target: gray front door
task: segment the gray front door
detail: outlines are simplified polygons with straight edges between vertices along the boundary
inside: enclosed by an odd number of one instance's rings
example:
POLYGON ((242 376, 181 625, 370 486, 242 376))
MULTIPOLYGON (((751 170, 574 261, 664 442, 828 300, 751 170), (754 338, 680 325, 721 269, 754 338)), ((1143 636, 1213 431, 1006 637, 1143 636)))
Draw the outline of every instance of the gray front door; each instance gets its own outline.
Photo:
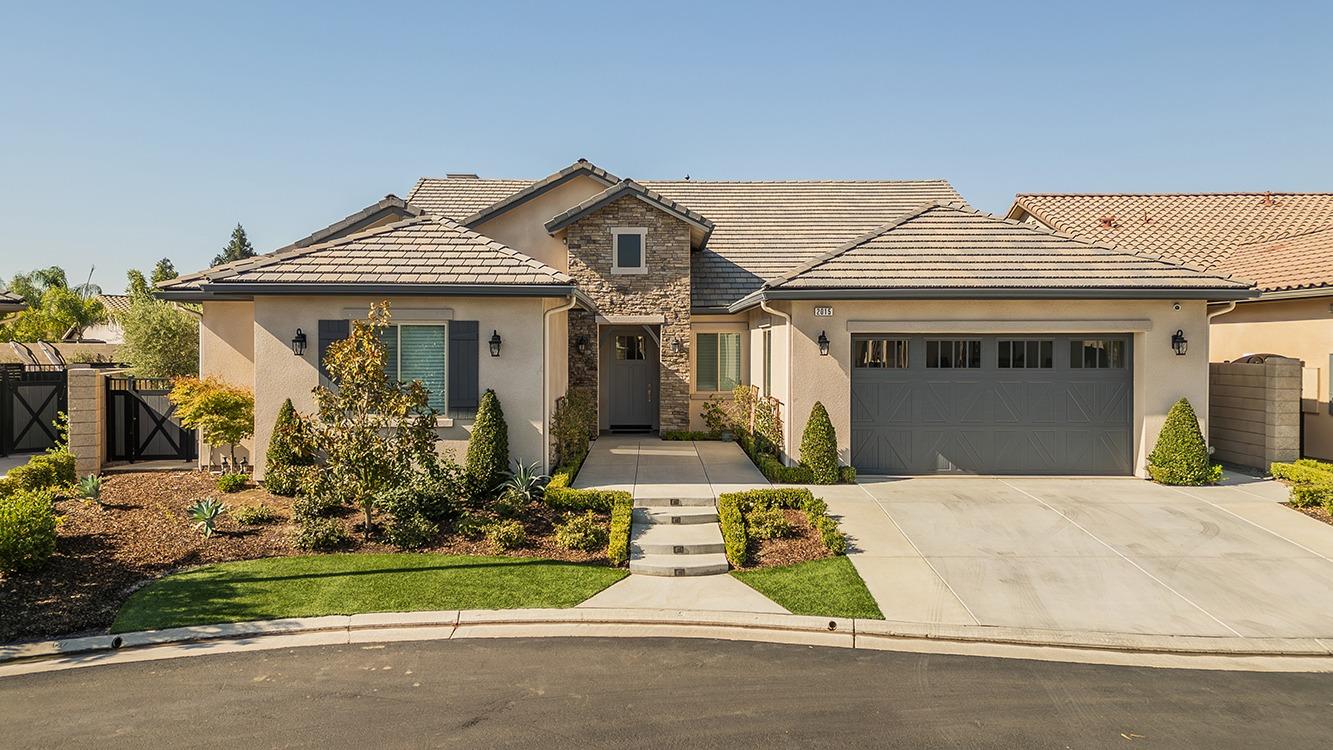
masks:
POLYGON ((636 331, 612 331, 609 336, 610 352, 609 372, 610 410, 610 429, 650 430, 656 425, 655 392, 657 382, 658 360, 655 343, 643 328, 636 331))
POLYGON ((855 335, 852 342, 851 417, 852 460, 859 472, 879 474, 919 474, 942 473, 1123 475, 1132 473, 1131 408, 1132 387, 1131 338, 1126 335, 904 335, 855 335))

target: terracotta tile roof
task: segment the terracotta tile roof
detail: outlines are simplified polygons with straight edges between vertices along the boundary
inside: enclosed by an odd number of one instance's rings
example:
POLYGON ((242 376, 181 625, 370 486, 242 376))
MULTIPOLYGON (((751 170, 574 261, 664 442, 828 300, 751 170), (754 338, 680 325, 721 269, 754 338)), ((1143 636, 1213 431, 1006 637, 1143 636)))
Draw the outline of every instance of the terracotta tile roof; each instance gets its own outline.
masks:
MULTIPOLYGON (((694 308, 722 308, 760 287, 763 281, 841 245, 929 200, 962 200, 952 186, 944 180, 826 180, 748 181, 644 180, 638 184, 712 221, 715 227, 704 249, 693 256, 692 283, 694 308)), ((493 196, 506 190, 517 192, 534 183, 510 180, 425 178, 413 190, 408 201, 427 210, 462 219, 476 213, 483 196, 493 196)))
POLYGON ((166 290, 179 291, 190 288, 226 294, 229 286, 260 290, 266 285, 308 284, 323 285, 408 285, 423 287, 492 285, 509 287, 570 285, 570 278, 561 272, 443 217, 419 216, 324 243, 301 248, 292 248, 211 269, 203 278, 178 287, 163 285, 166 290))
POLYGON ((1170 260, 1206 268, 1214 267, 1232 255, 1239 245, 1309 232, 1333 224, 1333 193, 1253 193, 1171 194, 1018 194, 1008 216, 1014 218, 1034 217, 1051 228, 1134 251, 1152 252, 1170 260))
POLYGON ((1276 239, 1243 244, 1219 267, 1238 277, 1255 281, 1262 292, 1279 292, 1321 288, 1333 286, 1333 224, 1322 229, 1276 239))
POLYGON ((961 203, 933 201, 835 251, 811 261, 766 285, 770 289, 845 289, 1108 290, 1245 290, 1250 284, 1168 262, 1149 254, 1118 250, 1041 227, 980 212, 961 203))

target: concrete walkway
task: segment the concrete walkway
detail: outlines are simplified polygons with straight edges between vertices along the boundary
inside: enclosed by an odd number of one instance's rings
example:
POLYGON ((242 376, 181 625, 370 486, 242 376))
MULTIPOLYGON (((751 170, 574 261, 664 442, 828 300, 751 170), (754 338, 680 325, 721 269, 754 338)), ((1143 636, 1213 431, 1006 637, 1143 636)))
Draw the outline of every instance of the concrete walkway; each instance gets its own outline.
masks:
POLYGON ((734 443, 715 441, 665 441, 650 435, 604 435, 594 442, 574 485, 577 489, 596 488, 628 491, 636 498, 690 498, 715 500, 720 493, 770 486, 768 482, 739 447, 734 443))

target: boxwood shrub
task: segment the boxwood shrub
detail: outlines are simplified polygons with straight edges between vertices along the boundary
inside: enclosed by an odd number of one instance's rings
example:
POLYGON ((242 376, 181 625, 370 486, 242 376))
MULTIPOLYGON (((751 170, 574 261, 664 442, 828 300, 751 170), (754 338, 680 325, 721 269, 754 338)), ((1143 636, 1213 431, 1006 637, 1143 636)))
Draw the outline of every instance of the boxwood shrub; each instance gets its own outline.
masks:
POLYGON ((45 564, 55 552, 57 521, 53 506, 53 497, 50 491, 21 489, 0 497, 0 571, 11 572, 35 570, 45 564))
POLYGON ((1148 458, 1148 470, 1152 478, 1160 484, 1192 486, 1217 483, 1221 478, 1221 466, 1211 462, 1206 443, 1200 429, 1196 414, 1187 399, 1181 398, 1170 409, 1156 443, 1148 458))
POLYGON ((735 566, 741 566, 747 558, 750 537, 754 535, 750 519, 757 509, 783 508, 801 510, 828 550, 837 555, 845 554, 847 546, 845 534, 841 531, 835 519, 829 516, 827 503, 805 488, 765 488, 733 493, 725 493, 719 497, 719 517, 729 560, 735 566), (727 518, 732 512, 731 507, 735 507, 735 517, 727 518))
POLYGON ((734 567, 743 567, 748 557, 748 538, 741 506, 741 493, 724 493, 718 497, 718 514, 728 562, 734 567))
POLYGON ((468 442, 465 467, 466 474, 475 492, 479 494, 487 494, 503 481, 505 472, 509 469, 510 461, 507 425, 499 399, 493 389, 487 389, 480 400, 476 418, 468 442))
POLYGON ((32 457, 26 464, 10 470, 5 477, 7 486, 13 490, 28 491, 57 490, 73 485, 77 480, 75 469, 75 457, 66 450, 53 450, 32 457))
POLYGON ((1290 500, 1292 504, 1298 507, 1308 507, 1323 506, 1333 514, 1333 480, 1319 483, 1296 484, 1291 487, 1290 500))
POLYGON ((610 533, 608 542, 607 553, 608 559, 613 566, 620 566, 628 563, 632 520, 633 501, 629 493, 616 491, 611 511, 610 533))
POLYGON ((800 449, 800 462, 810 470, 813 484, 834 484, 839 482, 841 478, 838 460, 836 434, 826 409, 821 403, 816 400, 803 432, 800 449))

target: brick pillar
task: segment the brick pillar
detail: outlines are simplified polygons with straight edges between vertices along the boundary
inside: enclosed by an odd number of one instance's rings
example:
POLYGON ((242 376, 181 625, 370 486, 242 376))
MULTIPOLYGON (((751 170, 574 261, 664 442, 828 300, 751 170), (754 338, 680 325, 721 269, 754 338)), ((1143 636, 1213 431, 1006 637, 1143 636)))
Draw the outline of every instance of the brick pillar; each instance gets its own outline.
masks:
POLYGON ((68 391, 69 447, 76 460, 76 472, 79 477, 100 473, 106 454, 105 436, 106 432, 105 375, 110 371, 86 367, 74 367, 68 370, 68 391))
POLYGON ((1270 357, 1264 362, 1265 386, 1265 414, 1264 425, 1265 467, 1272 462, 1290 462, 1302 456, 1301 431, 1302 364, 1300 360, 1276 357, 1270 357))

